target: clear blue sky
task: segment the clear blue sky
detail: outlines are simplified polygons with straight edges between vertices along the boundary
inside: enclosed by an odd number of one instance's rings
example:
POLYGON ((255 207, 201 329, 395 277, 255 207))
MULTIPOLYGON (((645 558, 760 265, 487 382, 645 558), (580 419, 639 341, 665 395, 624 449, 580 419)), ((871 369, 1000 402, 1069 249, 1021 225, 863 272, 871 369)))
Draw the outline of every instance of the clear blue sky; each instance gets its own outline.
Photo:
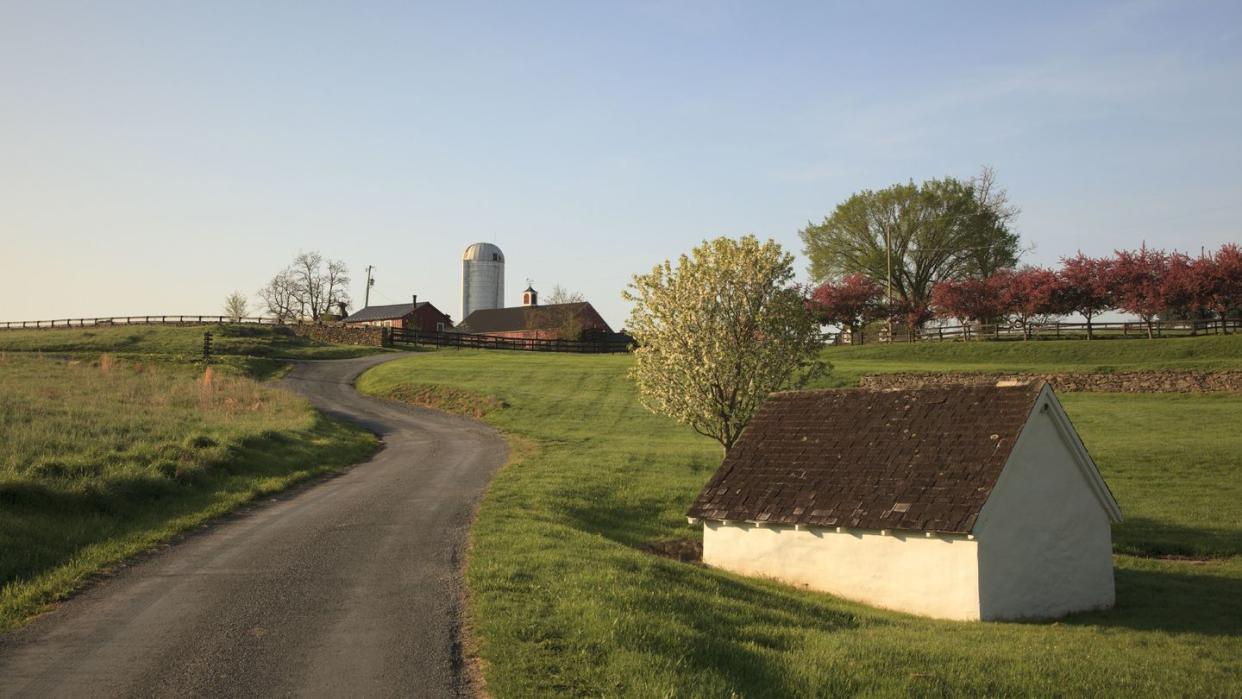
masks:
POLYGON ((363 266, 378 267, 375 302, 399 302, 416 292, 460 320, 460 253, 472 241, 493 241, 507 252, 507 301, 516 305, 526 277, 546 291, 555 282, 583 292, 615 326, 628 311, 618 295, 631 276, 709 236, 749 233, 775 238, 803 260, 797 231, 857 190, 944 175, 968 176, 990 163, 1023 211, 1018 224, 1033 263, 1049 263, 1079 248, 1094 254, 1139 244, 1193 250, 1242 238, 1242 4, 1165 2, 1077 3, 664 3, 64 2, 7 0, 0 7, 0 320, 131 313, 216 313, 230 290, 254 291, 298 251, 316 249, 350 264, 359 300, 363 266))

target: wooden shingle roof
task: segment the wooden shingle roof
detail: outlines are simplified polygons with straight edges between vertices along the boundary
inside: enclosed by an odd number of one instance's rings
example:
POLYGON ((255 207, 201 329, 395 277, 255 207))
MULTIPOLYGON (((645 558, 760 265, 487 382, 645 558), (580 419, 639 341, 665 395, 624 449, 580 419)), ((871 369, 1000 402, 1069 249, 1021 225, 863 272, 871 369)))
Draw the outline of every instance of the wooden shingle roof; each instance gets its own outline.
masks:
POLYGON ((403 318, 418 309, 428 304, 428 302, 418 302, 417 304, 413 303, 373 306, 363 308, 348 316, 344 321, 351 322, 372 321, 398 319, 403 318))
POLYGON ((565 318, 575 316, 593 307, 587 302, 574 302, 572 303, 513 307, 475 310, 458 325, 459 330, 472 333, 505 332, 555 328, 562 324, 565 318))
POLYGON ((775 393, 767 399, 690 509, 688 516, 705 519, 835 527, 969 533, 991 492, 1040 393, 1042 385, 1011 386, 951 386, 902 391, 838 390, 775 393))

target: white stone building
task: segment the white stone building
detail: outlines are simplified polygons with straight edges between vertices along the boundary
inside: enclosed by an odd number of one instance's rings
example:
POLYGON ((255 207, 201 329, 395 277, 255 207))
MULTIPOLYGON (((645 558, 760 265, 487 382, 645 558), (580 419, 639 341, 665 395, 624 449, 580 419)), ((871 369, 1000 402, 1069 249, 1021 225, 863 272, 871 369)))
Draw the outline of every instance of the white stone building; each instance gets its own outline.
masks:
POLYGON ((1110 607, 1115 602, 1110 524, 1121 520, 1120 510, 1053 392, 1045 384, 943 387, 901 391, 838 390, 776 393, 767 400, 687 514, 704 525, 703 559, 706 564, 740 573, 772 578, 884 608, 947 619, 982 620, 1056 617, 1075 611, 1110 607))

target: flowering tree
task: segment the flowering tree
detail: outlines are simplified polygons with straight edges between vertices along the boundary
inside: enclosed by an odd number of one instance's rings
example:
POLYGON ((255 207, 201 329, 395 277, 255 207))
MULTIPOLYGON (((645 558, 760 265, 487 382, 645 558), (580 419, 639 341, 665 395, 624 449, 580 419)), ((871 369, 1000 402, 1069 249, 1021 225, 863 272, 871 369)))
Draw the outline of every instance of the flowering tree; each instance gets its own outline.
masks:
POLYGON ((1065 310, 1079 313, 1087 320, 1087 340, 1093 339, 1092 322, 1093 317, 1114 308, 1114 296, 1111 284, 1113 276, 1112 269, 1112 260, 1105 258, 1091 258, 1079 251, 1075 257, 1061 259, 1061 267, 1058 271, 1060 300, 1059 304, 1065 310))
POLYGON ((1219 318, 1223 321, 1231 311, 1242 308, 1242 249, 1236 244, 1230 243, 1224 245, 1203 264, 1201 274, 1206 280, 1206 306, 1216 312, 1219 318))
POLYGON ((1030 339, 1032 322, 1061 313, 1058 276, 1050 269, 1038 267, 1025 267, 1016 271, 1002 271, 993 276, 991 282, 998 287, 1000 300, 1008 318, 1024 331, 1024 339, 1030 339))
POLYGON ((863 343, 862 327, 866 322, 883 316, 882 301, 883 287, 865 275, 856 273, 847 275, 835 282, 824 282, 812 291, 809 301, 810 310, 819 323, 840 325, 850 331, 852 340, 859 344, 863 343))
POLYGON ((939 315, 956 318, 965 327, 971 322, 987 323, 1004 316, 1004 308, 994 276, 986 278, 973 277, 945 280, 933 287, 932 296, 932 308, 939 315))
POLYGON ((671 417, 720 442, 726 451, 730 449, 768 393, 801 384, 827 367, 817 359, 820 343, 818 324, 805 305, 801 293, 790 285, 794 277, 793 258, 772 240, 762 244, 752 235, 737 240, 725 237, 707 241, 679 259, 675 266, 667 260, 644 275, 636 275, 622 296, 634 304, 627 327, 637 342, 635 367, 632 372, 645 408, 671 417))
POLYGON ((1162 298, 1166 306, 1162 313, 1174 318, 1197 319, 1207 310, 1212 282, 1212 262, 1210 258, 1193 260, 1183 253, 1174 252, 1168 255, 1166 268, 1160 281, 1162 298))
POLYGON ((1157 315, 1169 308, 1165 280, 1169 267, 1169 256, 1161 250, 1148 250, 1144 244, 1138 251, 1117 251, 1112 266, 1112 281, 1118 308, 1137 315, 1147 328, 1149 338, 1154 337, 1153 322, 1157 315))
POLYGON ((912 341, 917 340, 919 331, 930 320, 936 316, 929 301, 917 300, 898 300, 894 302, 892 307, 888 309, 889 317, 906 325, 909 337, 912 341))

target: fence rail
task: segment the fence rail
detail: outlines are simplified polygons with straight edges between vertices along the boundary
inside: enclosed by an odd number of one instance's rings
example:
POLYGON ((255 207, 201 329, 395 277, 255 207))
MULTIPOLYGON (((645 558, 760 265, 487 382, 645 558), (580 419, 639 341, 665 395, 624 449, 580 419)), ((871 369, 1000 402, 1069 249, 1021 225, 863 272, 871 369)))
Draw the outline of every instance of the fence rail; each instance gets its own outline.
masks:
POLYGON ((629 351, 632 341, 627 339, 582 340, 578 341, 554 339, 508 337, 480 334, 445 332, 428 332, 404 329, 392 329, 389 340, 394 344, 425 345, 441 347, 575 353, 623 353, 629 351))
POLYGON ((74 318, 50 320, 22 321, 0 321, 0 330, 9 329, 36 329, 106 327, 122 325, 187 325, 233 323, 269 325, 283 324, 274 318, 264 317, 245 317, 236 319, 229 316, 195 315, 149 315, 145 316, 120 316, 89 318, 74 318))
MULTIPOLYGON (((1081 339, 1088 336, 1088 324, 1084 322, 1053 322, 1049 323, 1033 323, 1025 326, 1000 324, 972 325, 953 325, 926 327, 916 330, 895 330, 891 342, 932 341, 1081 339)), ((1155 337, 1180 337, 1242 332, 1242 319, 1220 319, 1152 321, 1150 334, 1155 337)), ((1148 338, 1148 325, 1140 321, 1094 322, 1090 324, 1091 336, 1099 338, 1148 338)), ((829 344, 852 344, 850 332, 825 334, 825 342, 829 344)), ((863 339, 869 342, 888 342, 883 332, 876 332, 863 339)))

